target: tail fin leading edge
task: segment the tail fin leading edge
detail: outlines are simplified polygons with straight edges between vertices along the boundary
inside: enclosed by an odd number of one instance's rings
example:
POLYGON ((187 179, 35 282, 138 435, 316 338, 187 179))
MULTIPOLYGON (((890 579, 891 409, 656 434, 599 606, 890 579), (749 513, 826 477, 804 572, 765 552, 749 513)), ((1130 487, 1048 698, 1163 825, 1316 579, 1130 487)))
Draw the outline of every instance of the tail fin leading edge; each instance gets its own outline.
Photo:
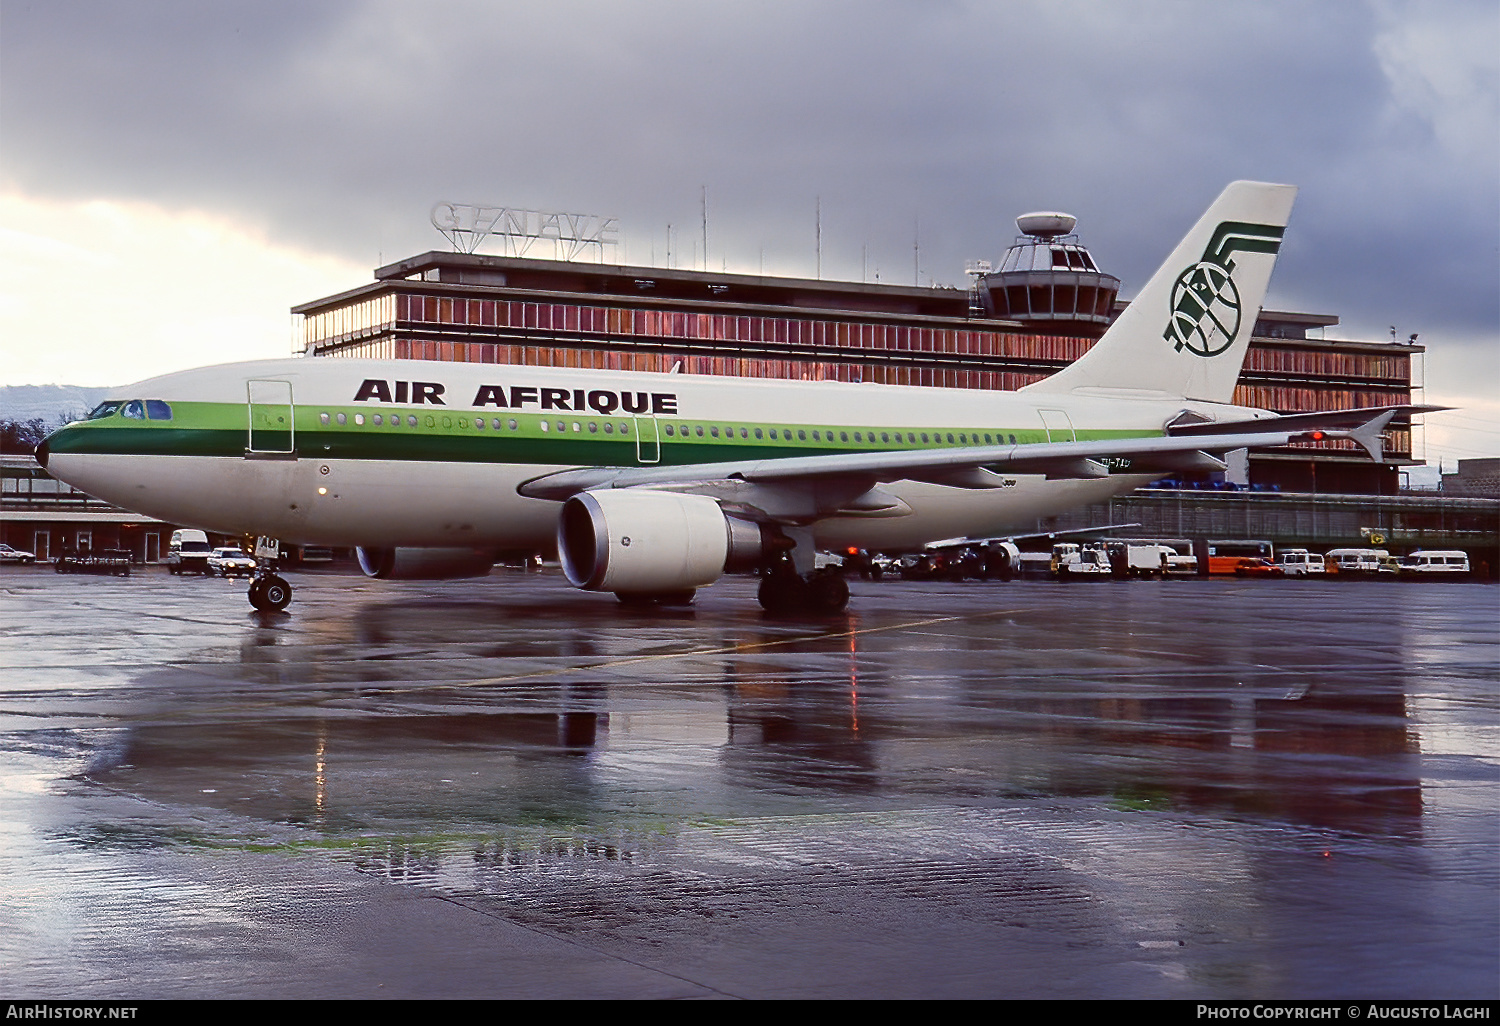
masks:
POLYGON ((1228 185, 1106 333, 1084 356, 1053 376, 1025 387, 1033 391, 1162 396, 1230 403, 1253 328, 1261 308, 1296 192, 1295 186, 1241 181, 1228 185))

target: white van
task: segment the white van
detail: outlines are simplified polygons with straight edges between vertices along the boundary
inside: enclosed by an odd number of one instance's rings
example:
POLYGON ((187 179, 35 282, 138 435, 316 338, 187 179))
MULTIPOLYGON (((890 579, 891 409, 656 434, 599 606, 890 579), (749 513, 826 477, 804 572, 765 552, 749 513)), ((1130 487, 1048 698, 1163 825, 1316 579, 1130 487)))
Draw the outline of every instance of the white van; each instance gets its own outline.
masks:
POLYGON ((1418 550, 1411 553, 1400 566, 1400 575, 1420 578, 1432 576, 1466 574, 1470 573, 1470 563, 1466 552, 1459 550, 1418 550))
POLYGON ((166 560, 170 574, 195 573, 207 575, 212 572, 208 561, 213 551, 204 532, 200 530, 181 529, 173 531, 166 560))
POLYGON ((1382 557, 1388 558, 1388 554, 1385 550, 1369 548, 1337 548, 1327 551, 1325 569, 1329 572, 1355 575, 1372 576, 1389 572, 1388 564, 1382 563, 1382 557))
POLYGON ((1287 577, 1325 574, 1325 556, 1300 548, 1283 549, 1276 561, 1287 577))

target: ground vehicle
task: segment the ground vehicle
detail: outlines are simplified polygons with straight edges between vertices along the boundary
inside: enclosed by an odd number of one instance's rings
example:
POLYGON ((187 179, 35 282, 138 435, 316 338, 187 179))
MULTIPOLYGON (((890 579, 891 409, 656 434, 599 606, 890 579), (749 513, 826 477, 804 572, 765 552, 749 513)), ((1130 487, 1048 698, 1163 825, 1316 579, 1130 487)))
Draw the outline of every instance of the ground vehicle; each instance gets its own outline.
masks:
POLYGON ((1383 561, 1389 558, 1386 550, 1370 548, 1337 548, 1328 551, 1325 556, 1327 572, 1355 576, 1372 576, 1392 572, 1389 564, 1383 561))
POLYGON ((209 556, 213 552, 204 531, 189 529, 180 529, 174 531, 171 537, 166 561, 171 574, 177 575, 188 573, 210 574, 209 556))
POLYGON ((1276 562, 1282 569, 1285 575, 1290 577, 1323 574, 1325 570, 1325 561, 1323 556, 1301 548, 1290 548, 1282 551, 1276 562))
POLYGON ((1210 575, 1221 574, 1236 574, 1246 559, 1258 559, 1268 561, 1274 560, 1274 548, 1272 542, 1265 540, 1210 540, 1206 542, 1207 570, 1210 575))
POLYGON ((1460 550, 1415 550, 1400 565, 1399 574, 1404 577, 1420 578, 1433 577, 1450 577, 1469 574, 1471 569, 1467 553, 1460 550))
POLYGON ((220 547, 214 549, 207 562, 212 572, 224 577, 239 576, 252 576, 256 567, 255 560, 237 547, 220 547))
POLYGON ((100 549, 102 550, 66 551, 54 561, 54 571, 59 574, 74 573, 109 574, 119 576, 129 576, 131 571, 131 557, 128 550, 120 549, 100 549))
POLYGON ((30 564, 36 561, 36 555, 28 551, 14 549, 9 545, 0 543, 0 563, 11 563, 30 564))
POLYGON ((1016 567, 1016 576, 1025 579, 1038 579, 1052 576, 1052 556, 1050 552, 1020 552, 1015 561, 1016 567))
POLYGON ((1165 555, 1165 564, 1164 573, 1172 575, 1196 575, 1198 571, 1198 560, 1196 556, 1191 554, 1184 555, 1172 546, 1162 546, 1169 550, 1165 555))
MULTIPOLYGON (((1108 543, 1108 549, 1116 572, 1122 576, 1139 577, 1159 577, 1174 569, 1168 561, 1179 555, 1171 546, 1150 542, 1122 542, 1108 543)), ((1196 570, 1196 559, 1192 568, 1196 570)))
POLYGON ((1100 545, 1083 546, 1073 543, 1060 543, 1054 546, 1052 566, 1054 575, 1060 580, 1068 580, 1088 578, 1106 578, 1114 573, 1108 552, 1100 545))
POLYGON ((1286 576, 1283 567, 1269 559, 1263 558, 1241 558, 1233 573, 1237 576, 1246 577, 1281 577, 1286 576))

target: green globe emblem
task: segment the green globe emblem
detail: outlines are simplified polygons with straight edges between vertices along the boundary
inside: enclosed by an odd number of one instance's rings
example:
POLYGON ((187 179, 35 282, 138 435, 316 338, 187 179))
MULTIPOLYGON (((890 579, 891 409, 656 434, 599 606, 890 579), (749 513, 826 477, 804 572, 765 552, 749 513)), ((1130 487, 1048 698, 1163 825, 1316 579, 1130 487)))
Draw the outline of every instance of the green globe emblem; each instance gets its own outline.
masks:
POLYGON ((1211 357, 1226 351, 1233 342, 1241 322, 1241 299, 1228 268, 1209 262, 1200 262, 1180 274, 1172 291, 1172 311, 1171 320, 1164 337, 1175 342, 1175 350, 1185 349, 1201 357, 1211 357))

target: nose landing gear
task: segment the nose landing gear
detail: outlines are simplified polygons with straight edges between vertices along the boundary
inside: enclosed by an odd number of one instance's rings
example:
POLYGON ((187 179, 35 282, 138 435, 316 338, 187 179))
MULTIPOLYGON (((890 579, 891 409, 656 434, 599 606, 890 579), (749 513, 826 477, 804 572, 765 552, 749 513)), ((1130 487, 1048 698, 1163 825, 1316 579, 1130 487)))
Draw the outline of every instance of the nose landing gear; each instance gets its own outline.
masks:
POLYGON ((279 556, 279 540, 262 536, 256 539, 254 550, 256 569, 247 593, 250 603, 255 609, 265 612, 280 612, 288 606, 292 597, 292 587, 284 578, 274 573, 275 563, 279 556))
POLYGON ((277 574, 267 574, 267 576, 253 578, 248 591, 248 598, 253 607, 260 611, 277 612, 284 610, 291 601, 292 589, 288 582, 277 574))

